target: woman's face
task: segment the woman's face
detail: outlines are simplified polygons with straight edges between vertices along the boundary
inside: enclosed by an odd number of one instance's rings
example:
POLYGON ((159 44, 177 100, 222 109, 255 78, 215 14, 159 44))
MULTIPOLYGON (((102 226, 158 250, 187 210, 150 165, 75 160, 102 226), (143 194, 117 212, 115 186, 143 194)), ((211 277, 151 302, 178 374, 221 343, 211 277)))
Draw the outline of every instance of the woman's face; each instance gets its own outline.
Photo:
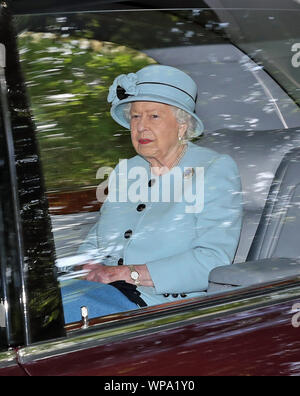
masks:
POLYGON ((162 161, 167 158, 171 158, 173 153, 174 153, 180 144, 178 139, 179 135, 183 137, 186 131, 186 124, 179 124, 176 118, 171 106, 155 102, 133 102, 131 109, 131 137, 133 145, 138 154, 139 154, 146 158, 154 158, 162 161))

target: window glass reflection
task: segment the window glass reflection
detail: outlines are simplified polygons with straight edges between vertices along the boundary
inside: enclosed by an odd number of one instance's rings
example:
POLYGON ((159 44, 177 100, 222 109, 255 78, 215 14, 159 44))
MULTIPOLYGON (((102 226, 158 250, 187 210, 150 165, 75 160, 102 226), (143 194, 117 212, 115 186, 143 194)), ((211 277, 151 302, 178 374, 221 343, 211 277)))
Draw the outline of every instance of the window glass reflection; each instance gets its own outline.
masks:
MULTIPOLYGON (((199 90, 196 112, 205 124, 205 135, 194 142, 233 156, 238 162, 242 175, 246 220, 236 262, 243 261, 250 247, 279 158, 273 159, 275 148, 270 147, 269 168, 248 149, 247 139, 261 134, 263 141, 255 144, 264 152, 265 134, 278 130, 277 138, 282 139, 273 145, 292 142, 295 128, 300 126, 298 68, 296 60, 299 32, 290 21, 291 15, 268 11, 237 11, 231 12, 207 10, 173 11, 165 12, 104 13, 22 17, 16 19, 20 54, 33 112, 41 155, 60 270, 65 278, 74 276, 68 272, 82 262, 82 243, 99 219, 99 211, 107 195, 107 174, 101 176, 98 169, 113 169, 121 160, 135 156, 129 133, 115 123, 110 116, 107 100, 108 89, 117 75, 135 72, 145 66, 158 63, 179 68, 189 74, 197 83, 199 90), (261 27, 260 33, 254 28, 258 22, 261 27)), ((112 254, 107 260, 118 261, 120 257, 112 254)), ((84 257, 91 261, 95 257, 84 257)))
POLYGON ((58 258, 77 251, 80 242, 89 229, 96 221, 101 204, 96 197, 96 187, 102 180, 97 181, 97 169, 104 167, 114 167, 122 157, 127 158, 134 154, 129 135, 118 127, 110 117, 107 99, 107 92, 112 80, 120 73, 138 69, 154 62, 151 58, 142 53, 121 45, 82 38, 74 39, 51 33, 22 32, 19 37, 20 52, 30 95, 40 148, 46 185, 52 218, 58 258))

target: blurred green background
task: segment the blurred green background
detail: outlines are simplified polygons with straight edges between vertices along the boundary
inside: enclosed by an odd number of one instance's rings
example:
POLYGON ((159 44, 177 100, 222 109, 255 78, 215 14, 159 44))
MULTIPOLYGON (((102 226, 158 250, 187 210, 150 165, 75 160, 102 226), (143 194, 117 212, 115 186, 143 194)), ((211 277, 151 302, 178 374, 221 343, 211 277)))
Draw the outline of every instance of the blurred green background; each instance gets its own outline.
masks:
POLYGON ((36 126, 47 190, 48 192, 71 191, 97 185, 96 174, 98 169, 103 166, 114 167, 120 159, 132 157, 135 153, 131 144, 130 133, 115 123, 110 116, 110 106, 107 102, 107 98, 109 87, 117 76, 123 73, 136 72, 141 68, 155 62, 144 54, 124 46, 90 39, 79 39, 52 33, 43 33, 23 32, 19 37, 19 49, 33 115, 36 126))

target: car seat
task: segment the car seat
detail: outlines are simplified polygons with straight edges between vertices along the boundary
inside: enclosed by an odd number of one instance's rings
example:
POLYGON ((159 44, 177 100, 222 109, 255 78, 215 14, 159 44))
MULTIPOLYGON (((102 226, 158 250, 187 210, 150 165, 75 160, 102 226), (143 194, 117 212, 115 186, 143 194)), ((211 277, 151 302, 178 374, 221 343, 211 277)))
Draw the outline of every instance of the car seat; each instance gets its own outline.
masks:
POLYGON ((278 257, 295 258, 300 258, 300 148, 295 148, 285 155, 275 175, 259 225, 251 247, 247 257, 247 261, 278 257))
POLYGON ((261 218, 259 225, 245 263, 236 264, 216 268, 210 273, 208 293, 218 292, 233 287, 244 287, 257 284, 277 281, 288 277, 292 278, 300 275, 300 210, 300 148, 294 148, 285 155, 277 171, 271 186, 270 191, 261 218))

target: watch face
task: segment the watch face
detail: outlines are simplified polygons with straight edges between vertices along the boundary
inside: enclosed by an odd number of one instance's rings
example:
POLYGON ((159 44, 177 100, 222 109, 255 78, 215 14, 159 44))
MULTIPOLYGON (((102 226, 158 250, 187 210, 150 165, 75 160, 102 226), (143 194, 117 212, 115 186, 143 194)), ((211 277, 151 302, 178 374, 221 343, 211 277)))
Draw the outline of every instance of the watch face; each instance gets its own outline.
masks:
POLYGON ((135 271, 131 273, 131 278, 134 280, 138 280, 139 276, 138 272, 135 271))

